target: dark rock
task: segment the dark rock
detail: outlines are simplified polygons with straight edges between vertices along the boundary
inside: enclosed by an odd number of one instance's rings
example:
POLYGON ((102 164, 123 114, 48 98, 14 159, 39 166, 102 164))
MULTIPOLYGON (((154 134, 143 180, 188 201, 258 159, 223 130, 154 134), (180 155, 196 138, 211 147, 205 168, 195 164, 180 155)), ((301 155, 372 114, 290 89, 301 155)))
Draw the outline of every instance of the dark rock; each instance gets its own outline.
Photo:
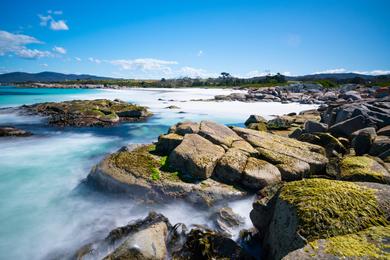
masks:
POLYGON ((363 128, 367 127, 367 125, 365 119, 362 115, 361 115, 354 117, 341 122, 334 125, 329 128, 329 132, 336 136, 349 136, 354 132, 363 128))
POLYGON ((33 133, 24 130, 13 127, 0 127, 0 137, 22 137, 31 136, 32 134, 33 133))
POLYGON ((314 121, 309 120, 304 123, 304 128, 305 132, 309 133, 320 132, 326 132, 327 128, 327 126, 326 124, 314 121))
POLYGON ((377 136, 374 141, 369 152, 370 155, 378 156, 383 153, 389 150, 390 150, 390 137, 386 136, 377 136))
POLYGON ((356 155, 361 155, 365 154, 369 152, 374 139, 375 139, 376 135, 375 130, 374 128, 366 128, 361 130, 357 131, 359 133, 354 132, 352 136, 357 135, 353 138, 352 143, 352 147, 354 148, 356 155))
POLYGON ((291 138, 298 139, 301 134, 303 134, 303 130, 301 128, 297 128, 288 136, 291 138))
POLYGON ((250 115, 250 117, 245 121, 245 125, 248 126, 249 124, 256 123, 267 123, 267 120, 266 119, 259 115, 250 115))
POLYGON ((218 231, 231 235, 233 229, 236 228, 245 223, 244 218, 234 212, 233 211, 230 207, 222 207, 224 208, 220 208, 214 215, 213 218, 218 231))
POLYGON ((267 122, 267 128, 271 130, 287 129, 291 126, 291 122, 285 118, 281 117, 277 117, 273 119, 272 119, 267 122))

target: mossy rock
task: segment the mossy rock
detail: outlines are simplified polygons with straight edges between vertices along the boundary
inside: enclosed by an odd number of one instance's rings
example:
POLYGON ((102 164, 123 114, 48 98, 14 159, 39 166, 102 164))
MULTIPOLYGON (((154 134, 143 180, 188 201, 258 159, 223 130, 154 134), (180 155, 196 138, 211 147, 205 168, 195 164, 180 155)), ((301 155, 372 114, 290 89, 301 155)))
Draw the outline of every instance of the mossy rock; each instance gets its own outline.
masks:
POLYGON ((58 126, 74 126, 78 127, 83 126, 108 126, 116 124, 120 122, 129 122, 142 120, 151 115, 151 113, 144 107, 117 100, 112 101, 104 99, 98 99, 96 100, 78 100, 59 102, 51 102, 35 104, 30 106, 23 106, 23 110, 29 114, 35 114, 49 117, 49 123, 58 126))
POLYGON ((343 180, 355 181, 374 182, 388 184, 390 183, 390 175, 387 169, 374 159, 370 157, 366 156, 345 156, 340 162, 340 174, 339 178, 343 180))
POLYGON ((376 227, 372 227, 357 233, 317 240, 309 243, 303 248, 294 251, 288 254, 283 260, 308 259, 386 259, 390 259, 390 226, 378 226, 376 227))
POLYGON ((252 223, 264 233, 264 246, 271 258, 279 259, 292 251, 303 247, 308 243, 316 240, 356 233, 371 227, 388 225, 390 204, 390 189, 388 185, 369 183, 357 183, 323 179, 306 179, 299 181, 285 183, 274 196, 265 203, 264 201, 255 202, 251 215, 252 223))
POLYGON ((125 194, 131 197, 151 202, 162 203, 176 199, 183 199, 191 203, 198 204, 202 206, 210 206, 220 201, 229 200, 233 200, 245 197, 248 194, 230 185, 223 184, 211 179, 207 179, 199 182, 184 177, 181 173, 172 171, 168 164, 167 156, 160 156, 155 153, 155 145, 141 145, 129 150, 123 149, 105 158, 96 166, 92 170, 87 179, 87 183, 105 191, 125 194))

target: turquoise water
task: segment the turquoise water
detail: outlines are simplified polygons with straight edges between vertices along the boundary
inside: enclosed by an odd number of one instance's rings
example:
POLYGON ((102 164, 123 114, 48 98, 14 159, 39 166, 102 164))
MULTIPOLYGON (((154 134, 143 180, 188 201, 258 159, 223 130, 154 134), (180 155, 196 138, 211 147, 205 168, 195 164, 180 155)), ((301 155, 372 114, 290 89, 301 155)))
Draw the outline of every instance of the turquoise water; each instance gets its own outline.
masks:
MULTIPOLYGON (((32 131, 35 135, 25 138, 0 138, 0 259, 56 259, 66 257, 77 248, 91 240, 104 237, 112 228, 123 225, 136 218, 143 217, 153 206, 139 205, 127 199, 102 194, 84 186, 83 181, 94 164, 107 154, 129 143, 148 143, 156 140, 159 134, 163 133, 173 124, 182 120, 194 120, 211 119, 222 123, 242 125, 243 121, 252 113, 262 114, 267 117, 273 114, 280 114, 312 108, 313 107, 293 104, 285 105, 270 103, 257 103, 223 102, 224 103, 189 101, 204 98, 210 98, 217 94, 229 93, 229 90, 184 89, 180 90, 142 89, 114 90, 60 89, 26 89, 11 87, 0 87, 0 107, 11 107, 39 102, 69 100, 73 99, 118 98, 150 107, 155 116, 143 123, 126 124, 111 128, 69 128, 65 129, 46 126, 44 118, 19 116, 13 109, 0 109, 0 125, 14 125, 32 131), (178 105, 180 110, 165 109, 169 105, 178 105)), ((183 202, 161 206, 156 209, 166 215, 172 223, 183 222, 187 224, 208 224, 206 212, 195 209, 183 202)), ((250 201, 245 201, 231 205, 247 218, 251 205, 250 201)))

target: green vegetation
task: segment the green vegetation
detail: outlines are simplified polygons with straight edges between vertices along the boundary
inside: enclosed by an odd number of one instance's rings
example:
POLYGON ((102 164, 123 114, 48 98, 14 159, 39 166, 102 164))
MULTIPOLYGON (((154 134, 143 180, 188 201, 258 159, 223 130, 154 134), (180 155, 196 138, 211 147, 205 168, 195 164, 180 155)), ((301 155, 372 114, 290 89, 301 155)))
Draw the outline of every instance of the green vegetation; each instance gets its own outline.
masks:
POLYGON ((381 212, 376 199, 374 190, 363 187, 353 183, 332 180, 320 179, 308 179, 287 183, 282 187, 280 194, 280 198, 294 206, 296 210, 299 220, 299 233, 310 241, 321 238, 325 238, 357 232, 372 226, 384 225, 388 224, 383 212, 381 212))
POLYGON ((341 160, 340 165, 340 178, 345 180, 362 181, 369 181, 381 183, 386 183, 384 177, 384 173, 374 166, 380 167, 377 162, 373 159, 365 156, 346 156, 341 160))

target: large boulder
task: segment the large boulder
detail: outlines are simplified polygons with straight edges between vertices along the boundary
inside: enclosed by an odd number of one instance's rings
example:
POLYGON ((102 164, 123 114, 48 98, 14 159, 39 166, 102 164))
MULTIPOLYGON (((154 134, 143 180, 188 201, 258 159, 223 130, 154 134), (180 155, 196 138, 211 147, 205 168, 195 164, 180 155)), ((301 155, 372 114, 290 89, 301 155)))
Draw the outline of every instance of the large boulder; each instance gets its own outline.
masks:
POLYGON ((259 154, 259 158, 269 162, 276 166, 279 170, 281 172, 282 180, 292 180, 300 179, 304 176, 314 172, 319 173, 325 170, 325 166, 328 161, 325 155, 325 149, 317 145, 298 141, 294 139, 284 137, 273 134, 242 128, 234 127, 233 130, 254 147, 255 147, 259 154))
POLYGON ((259 115, 250 115, 250 117, 246 120, 244 124, 246 125, 244 126, 249 126, 250 124, 257 123, 267 123, 267 120, 261 116, 259 115))
POLYGON ((222 145, 226 147, 231 147, 232 143, 235 141, 241 140, 241 138, 232 130, 226 126, 210 121, 202 121, 200 124, 200 129, 198 134, 203 137, 215 144, 220 145, 222 145))
POLYGON ((253 190, 258 190, 267 186, 268 185, 275 184, 281 181, 281 174, 277 167, 263 160, 257 159, 252 157, 248 159, 243 172, 243 178, 241 183, 245 188, 253 190))
POLYGON ((173 133, 184 136, 185 134, 198 133, 199 129, 199 123, 188 121, 183 121, 185 122, 180 122, 177 124, 171 127, 170 132, 173 133))
POLYGON ((213 172, 216 165, 218 161, 224 154, 224 149, 220 146, 216 145, 204 138, 199 135, 195 134, 187 134, 184 138, 180 145, 175 148, 171 153, 169 157, 169 165, 174 169, 179 171, 183 174, 195 179, 206 179, 210 177, 213 172))
POLYGON ((267 259, 280 259, 287 255, 291 252, 319 239, 324 239, 356 233, 368 228, 387 224, 390 217, 390 186, 376 183, 356 183, 323 179, 307 179, 299 181, 289 182, 280 187, 276 186, 274 190, 267 188, 270 192, 262 194, 268 195, 255 200, 250 216, 253 223, 262 235, 263 247, 266 253, 267 259))
POLYGON ((372 144, 372 145, 369 152, 370 155, 378 156, 384 159, 384 155, 388 154, 388 152, 390 149, 390 137, 388 136, 377 136, 372 144))
POLYGON ((390 136, 390 125, 386 126, 378 130, 377 134, 379 135, 386 136, 390 136))
POLYGON ((267 128, 270 130, 283 130, 288 129, 291 125, 291 120, 285 117, 277 117, 273 119, 272 119, 267 122, 267 128))
POLYGON ((384 183, 390 184, 390 174, 386 168, 373 158, 366 156, 345 156, 340 162, 340 178, 343 180, 354 181, 373 182, 384 183))
POLYGON ((248 194, 239 190, 232 186, 220 183, 212 179, 194 182, 185 177, 179 172, 173 172, 169 167, 167 157, 155 155, 153 145, 143 145, 127 150, 122 150, 108 156, 93 168, 87 179, 87 184, 92 185, 101 190, 116 193, 120 193, 136 199, 151 202, 161 203, 170 200, 183 199, 188 202, 207 207, 224 200, 232 200, 242 198, 248 194))

